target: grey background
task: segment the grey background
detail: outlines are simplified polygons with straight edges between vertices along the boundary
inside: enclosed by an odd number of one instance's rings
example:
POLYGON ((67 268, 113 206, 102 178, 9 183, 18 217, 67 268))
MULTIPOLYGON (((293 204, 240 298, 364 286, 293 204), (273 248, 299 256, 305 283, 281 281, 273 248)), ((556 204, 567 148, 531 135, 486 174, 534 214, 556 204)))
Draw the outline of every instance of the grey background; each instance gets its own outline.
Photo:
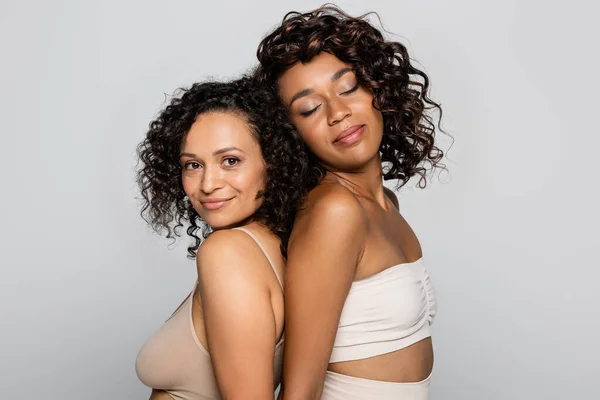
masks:
MULTIPOLYGON (((174 246, 150 232, 139 218, 133 174, 136 147, 149 122, 175 88, 209 77, 226 78, 253 66, 257 42, 291 10, 309 10, 321 4, 317 1, 146 1, 0 1, 0 172, 2 194, 0 212, 0 390, 6 399, 146 399, 149 392, 135 377, 134 360, 141 345, 163 322, 192 287, 195 277, 194 263, 185 259, 186 239, 174 246)), ((400 192, 401 209, 421 239, 440 301, 434 334, 436 357, 431 399, 598 399, 599 322, 598 201, 599 104, 598 7, 594 2, 500 1, 339 1, 353 15, 372 9, 380 13, 385 27, 407 45, 432 78, 432 96, 444 104, 445 128, 457 139, 447 161, 449 170, 422 192, 411 184, 400 192)))

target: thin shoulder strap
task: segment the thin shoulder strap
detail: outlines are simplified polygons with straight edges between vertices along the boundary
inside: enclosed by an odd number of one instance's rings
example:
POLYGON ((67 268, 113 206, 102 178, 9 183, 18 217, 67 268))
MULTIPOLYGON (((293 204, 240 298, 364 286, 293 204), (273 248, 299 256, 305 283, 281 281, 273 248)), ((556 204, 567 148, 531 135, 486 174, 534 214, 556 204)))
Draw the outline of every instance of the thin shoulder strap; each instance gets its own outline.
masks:
POLYGON ((254 234, 250 231, 244 228, 240 227, 237 227, 232 229, 239 230, 243 232, 244 232, 254 240, 261 250, 267 259, 271 267, 282 290, 283 292, 283 283, 277 271, 273 262, 268 253, 264 247, 262 243, 255 234, 254 234))

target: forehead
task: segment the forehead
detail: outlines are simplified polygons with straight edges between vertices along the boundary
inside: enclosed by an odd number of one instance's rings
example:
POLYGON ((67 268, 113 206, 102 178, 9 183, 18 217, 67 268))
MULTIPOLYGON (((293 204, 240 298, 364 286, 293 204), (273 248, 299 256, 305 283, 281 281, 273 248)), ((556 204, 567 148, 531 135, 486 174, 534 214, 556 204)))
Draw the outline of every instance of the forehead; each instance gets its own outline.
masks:
POLYGON ((233 113, 225 112, 213 112, 199 115, 184 138, 182 145, 182 151, 190 151, 197 154, 202 153, 211 153, 219 149, 232 146, 237 147, 245 151, 258 145, 246 121, 240 116, 233 113))
POLYGON ((331 76, 341 69, 352 66, 343 62, 335 56, 329 53, 322 52, 307 63, 298 62, 289 69, 283 73, 278 82, 282 97, 287 98, 291 97, 295 92, 316 86, 326 84, 331 84, 331 76))

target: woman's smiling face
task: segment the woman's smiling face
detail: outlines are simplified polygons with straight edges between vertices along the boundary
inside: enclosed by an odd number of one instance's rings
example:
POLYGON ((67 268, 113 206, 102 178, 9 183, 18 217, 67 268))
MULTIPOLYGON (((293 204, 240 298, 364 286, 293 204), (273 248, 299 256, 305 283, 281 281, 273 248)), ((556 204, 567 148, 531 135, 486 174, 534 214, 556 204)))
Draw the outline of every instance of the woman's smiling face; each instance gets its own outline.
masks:
POLYGON ((335 171, 350 171, 359 169, 378 154, 383 134, 383 118, 381 112, 373 106, 373 93, 359 85, 350 65, 344 63, 332 54, 322 52, 307 63, 297 63, 281 75, 278 81, 281 99, 288 110, 291 120, 311 150, 326 168, 335 171))
POLYGON ((250 218, 262 204, 261 192, 264 191, 266 170, 260 146, 246 121, 237 114, 229 112, 212 112, 199 115, 182 142, 180 160, 182 171, 182 182, 184 190, 198 214, 214 230, 233 227, 241 224, 250 218))

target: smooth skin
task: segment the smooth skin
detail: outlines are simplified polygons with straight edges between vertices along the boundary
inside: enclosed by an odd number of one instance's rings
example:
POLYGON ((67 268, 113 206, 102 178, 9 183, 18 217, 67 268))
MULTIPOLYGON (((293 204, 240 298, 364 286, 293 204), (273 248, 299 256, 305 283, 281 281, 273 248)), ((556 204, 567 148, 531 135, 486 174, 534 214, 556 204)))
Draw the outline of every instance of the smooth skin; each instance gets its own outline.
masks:
MULTIPOLYGON (((181 151, 182 181, 185 192, 195 209, 214 231, 199 247, 197 255, 198 286, 193 298, 192 312, 194 329, 201 344, 209 351, 217 383, 223 399, 273 399, 274 379, 274 352, 283 332, 284 318, 284 305, 282 291, 267 259, 255 242, 246 233, 229 228, 242 226, 256 235, 264 245, 280 276, 284 277, 284 261, 281 255, 279 239, 260 223, 251 218, 262 202, 258 194, 264 188, 265 166, 259 145, 242 116, 230 113, 211 113, 198 116, 182 144, 181 151)), ((171 399, 165 391, 153 390, 150 400, 171 399)))
POLYGON ((292 121, 305 141, 328 171, 322 183, 310 192, 296 219, 289 244, 285 286, 286 294, 286 334, 282 399, 320 399, 327 370, 354 377, 393 382, 415 382, 423 380, 430 374, 433 364, 433 350, 430 338, 394 352, 362 360, 329 363, 342 309, 353 281, 365 278, 397 264, 412 262, 422 257, 421 247, 415 234, 399 212, 397 199, 393 192, 383 186, 379 148, 383 133, 383 117, 372 105, 373 93, 359 85, 350 67, 331 54, 321 53, 305 64, 297 63, 284 73, 278 83, 282 100, 287 107, 292 121), (335 140, 341 132, 354 126, 363 126, 362 135, 349 145, 335 140))

